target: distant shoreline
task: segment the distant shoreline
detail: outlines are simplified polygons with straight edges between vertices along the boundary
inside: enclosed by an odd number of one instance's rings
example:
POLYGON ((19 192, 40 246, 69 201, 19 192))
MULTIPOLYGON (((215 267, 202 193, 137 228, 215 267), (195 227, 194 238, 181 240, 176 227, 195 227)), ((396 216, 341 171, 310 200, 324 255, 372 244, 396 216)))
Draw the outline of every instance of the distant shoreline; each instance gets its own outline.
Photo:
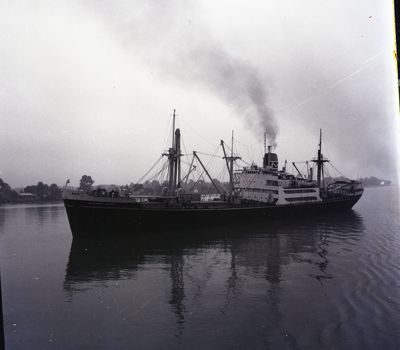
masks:
POLYGON ((45 201, 41 200, 20 201, 16 201, 0 202, 0 207, 5 205, 14 204, 12 205, 22 204, 20 205, 29 204, 50 204, 63 203, 63 201, 62 199, 59 199, 55 200, 49 200, 45 201))

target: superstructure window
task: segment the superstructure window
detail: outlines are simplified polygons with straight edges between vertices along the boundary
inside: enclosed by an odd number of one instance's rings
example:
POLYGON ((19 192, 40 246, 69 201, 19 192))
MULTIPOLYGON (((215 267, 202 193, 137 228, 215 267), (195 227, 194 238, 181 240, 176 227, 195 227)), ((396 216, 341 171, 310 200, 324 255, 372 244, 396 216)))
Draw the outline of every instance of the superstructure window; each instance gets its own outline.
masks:
POLYGON ((247 191, 256 192, 264 192, 274 194, 278 194, 278 192, 277 190, 273 190, 257 188, 245 187, 243 187, 238 189, 247 191))
POLYGON ((302 201, 310 201, 317 200, 317 197, 295 197, 291 198, 285 198, 285 200, 289 202, 302 201))
POLYGON ((284 193, 290 194, 293 193, 314 193, 317 191, 314 189, 298 189, 292 190, 293 189, 289 190, 284 190, 284 193))
POLYGON ((270 180, 266 180, 266 185, 269 186, 278 186, 278 181, 270 180))

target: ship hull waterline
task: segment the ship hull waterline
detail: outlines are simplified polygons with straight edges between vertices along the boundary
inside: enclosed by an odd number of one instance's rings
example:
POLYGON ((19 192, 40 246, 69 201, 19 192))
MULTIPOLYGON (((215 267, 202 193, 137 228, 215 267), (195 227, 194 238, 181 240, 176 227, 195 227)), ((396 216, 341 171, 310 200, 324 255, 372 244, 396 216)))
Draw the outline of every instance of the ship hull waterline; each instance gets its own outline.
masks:
POLYGON ((188 229, 196 227, 203 227, 221 225, 230 225, 250 223, 267 223, 272 220, 278 220, 283 219, 287 220, 351 210, 361 196, 339 200, 308 203, 297 205, 267 206, 204 209, 192 208, 156 208, 152 209, 107 202, 100 202, 92 203, 85 200, 64 199, 67 214, 73 236, 119 235, 124 234, 132 235, 149 230, 188 229))

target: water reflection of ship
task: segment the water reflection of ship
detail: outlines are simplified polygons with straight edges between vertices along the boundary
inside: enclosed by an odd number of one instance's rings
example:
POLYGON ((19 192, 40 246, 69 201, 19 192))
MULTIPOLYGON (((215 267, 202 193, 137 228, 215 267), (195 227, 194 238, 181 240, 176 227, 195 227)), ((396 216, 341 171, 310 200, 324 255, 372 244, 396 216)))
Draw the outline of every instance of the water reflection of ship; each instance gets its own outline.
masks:
MULTIPOLYGON (((342 240, 353 239, 357 240, 363 229, 362 217, 352 211, 346 214, 334 215, 318 219, 297 220, 284 224, 269 225, 269 227, 255 226, 221 228, 217 231, 186 232, 182 231, 166 235, 156 234, 121 238, 73 239, 63 289, 73 298, 74 294, 101 285, 106 286, 117 280, 135 279, 139 270, 148 263, 158 262, 168 267, 171 281, 168 301, 175 316, 177 328, 176 336, 180 337, 184 329, 185 317, 194 303, 193 299, 201 297, 207 287, 207 280, 211 279, 213 266, 202 266, 203 278, 190 278, 185 269, 186 257, 195 255, 205 251, 215 250, 229 257, 230 262, 227 266, 229 272, 226 277, 225 288, 225 301, 220 310, 223 314, 229 305, 241 294, 245 282, 238 270, 245 268, 246 274, 268 281, 269 285, 267 296, 275 322, 279 323, 280 318, 279 301, 283 266, 288 265, 292 262, 302 262, 314 265, 319 272, 311 277, 316 278, 323 288, 323 279, 333 277, 329 272, 329 268, 327 236, 334 235, 342 240), (187 291, 194 286, 195 292, 187 291), (311 259, 307 253, 313 254, 311 259)), ((209 259, 208 264, 216 264, 215 259, 209 259)))

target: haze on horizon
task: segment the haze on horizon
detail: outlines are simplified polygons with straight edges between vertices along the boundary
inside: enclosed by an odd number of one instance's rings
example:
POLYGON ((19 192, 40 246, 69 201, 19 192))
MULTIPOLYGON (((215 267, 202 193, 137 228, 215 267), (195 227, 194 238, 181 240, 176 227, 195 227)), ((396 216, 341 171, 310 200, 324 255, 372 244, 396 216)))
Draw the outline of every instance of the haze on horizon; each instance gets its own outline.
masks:
POLYGON ((221 139, 230 140, 231 130, 235 130, 236 150, 249 162, 261 163, 264 129, 268 131, 269 143, 276 145, 280 163, 311 159, 317 151, 319 128, 323 129, 325 153, 347 177, 375 176, 398 182, 399 132, 397 83, 395 63, 393 56, 394 44, 391 3, 374 0, 352 1, 307 0, 297 3, 287 0, 277 3, 273 1, 210 1, 157 0, 149 1, 45 1, 0 2, 0 178, 14 187, 42 182, 63 184, 68 177, 76 185, 83 174, 91 175, 97 184, 106 183, 126 184, 137 181, 167 147, 172 110, 177 109, 177 125, 181 128, 187 152, 194 150, 214 153, 221 139))

